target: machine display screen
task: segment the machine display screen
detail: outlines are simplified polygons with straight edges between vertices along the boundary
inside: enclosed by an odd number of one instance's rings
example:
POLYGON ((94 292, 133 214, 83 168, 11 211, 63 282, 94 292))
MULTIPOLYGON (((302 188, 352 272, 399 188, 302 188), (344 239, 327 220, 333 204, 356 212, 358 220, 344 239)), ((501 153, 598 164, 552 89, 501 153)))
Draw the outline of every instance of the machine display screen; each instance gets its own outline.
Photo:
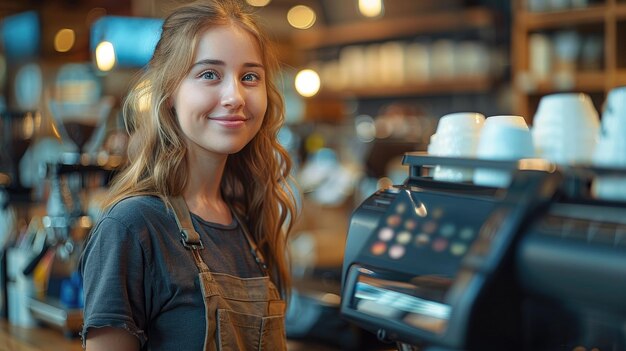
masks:
POLYGON ((444 302, 444 296, 448 289, 450 284, 449 280, 437 278, 430 279, 418 278, 414 279, 409 282, 401 282, 376 278, 363 274, 358 276, 353 297, 353 309, 369 315, 402 322, 420 329, 439 334, 444 332, 451 312, 451 307, 444 302))

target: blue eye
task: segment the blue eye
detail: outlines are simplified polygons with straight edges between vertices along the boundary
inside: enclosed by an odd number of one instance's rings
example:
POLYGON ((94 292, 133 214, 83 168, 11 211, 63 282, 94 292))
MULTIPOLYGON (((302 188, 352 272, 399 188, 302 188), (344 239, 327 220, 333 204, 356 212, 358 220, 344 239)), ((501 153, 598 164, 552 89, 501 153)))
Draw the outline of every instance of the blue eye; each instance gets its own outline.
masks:
POLYGON ((260 80, 260 76, 254 73, 249 73, 245 75, 244 76, 242 79, 244 81, 256 81, 260 80))
POLYGON ((203 79, 211 80, 218 79, 218 76, 216 72, 212 71, 207 71, 205 72, 204 72, 199 76, 203 79))

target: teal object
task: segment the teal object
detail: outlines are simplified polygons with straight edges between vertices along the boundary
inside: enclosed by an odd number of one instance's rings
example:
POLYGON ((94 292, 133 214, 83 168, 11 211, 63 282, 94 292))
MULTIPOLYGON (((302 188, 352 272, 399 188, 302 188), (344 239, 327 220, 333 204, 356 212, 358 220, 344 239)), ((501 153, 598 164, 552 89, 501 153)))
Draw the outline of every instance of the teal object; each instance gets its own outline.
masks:
POLYGON ((147 18, 116 16, 104 16, 96 21, 92 26, 90 36, 90 50, 94 56, 97 45, 104 41, 108 41, 113 45, 116 56, 116 66, 121 67, 143 67, 148 63, 153 54, 161 33, 163 20, 155 18, 147 18))
POLYGON ((3 44, 7 57, 10 61, 14 61, 35 58, 39 53, 41 31, 39 17, 35 11, 28 11, 4 18, 0 23, 0 31, 3 44))

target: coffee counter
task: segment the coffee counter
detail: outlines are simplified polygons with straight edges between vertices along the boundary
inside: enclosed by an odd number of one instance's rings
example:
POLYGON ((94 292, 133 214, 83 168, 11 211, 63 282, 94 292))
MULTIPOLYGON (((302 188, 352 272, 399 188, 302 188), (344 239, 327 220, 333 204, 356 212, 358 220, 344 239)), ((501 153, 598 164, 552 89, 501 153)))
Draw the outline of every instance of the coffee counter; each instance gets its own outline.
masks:
POLYGON ((14 326, 10 324, 4 319, 0 319, 0 351, 82 351, 81 343, 79 338, 73 339, 65 338, 59 330, 43 327, 27 328, 14 326))
MULTIPOLYGON (((10 325, 5 319, 0 319, 0 351, 82 351, 80 338, 70 339, 64 337, 61 331, 45 327, 26 328, 10 325)), ((320 351, 336 351, 337 349, 324 345, 309 342, 288 340, 288 349, 291 351, 302 351, 314 349, 320 351)))

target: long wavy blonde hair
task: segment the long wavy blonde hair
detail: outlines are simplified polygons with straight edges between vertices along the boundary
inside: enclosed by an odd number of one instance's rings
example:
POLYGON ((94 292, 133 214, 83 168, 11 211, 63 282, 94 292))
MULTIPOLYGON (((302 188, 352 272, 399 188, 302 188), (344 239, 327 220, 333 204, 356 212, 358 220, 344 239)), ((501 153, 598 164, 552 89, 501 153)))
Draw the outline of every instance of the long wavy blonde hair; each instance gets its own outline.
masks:
POLYGON ((277 134, 284 121, 284 102, 274 82, 279 69, 279 64, 268 37, 259 26, 253 13, 238 0, 205 0, 179 6, 165 19, 160 39, 149 64, 139 77, 124 102, 124 115, 131 140, 128 151, 129 161, 125 169, 113 180, 105 207, 110 206, 124 198, 137 195, 159 195, 168 205, 167 196, 181 195, 189 177, 189 168, 186 157, 187 151, 182 131, 168 101, 192 66, 198 39, 204 31, 212 27, 227 24, 235 24, 251 33, 258 43, 265 69, 268 105, 260 131, 239 153, 229 155, 221 184, 221 190, 225 199, 234 209, 252 234, 267 263, 271 278, 285 294, 289 291, 290 281, 287 257, 287 237, 296 214, 294 194, 288 182, 292 163, 286 150, 278 143, 277 134))

